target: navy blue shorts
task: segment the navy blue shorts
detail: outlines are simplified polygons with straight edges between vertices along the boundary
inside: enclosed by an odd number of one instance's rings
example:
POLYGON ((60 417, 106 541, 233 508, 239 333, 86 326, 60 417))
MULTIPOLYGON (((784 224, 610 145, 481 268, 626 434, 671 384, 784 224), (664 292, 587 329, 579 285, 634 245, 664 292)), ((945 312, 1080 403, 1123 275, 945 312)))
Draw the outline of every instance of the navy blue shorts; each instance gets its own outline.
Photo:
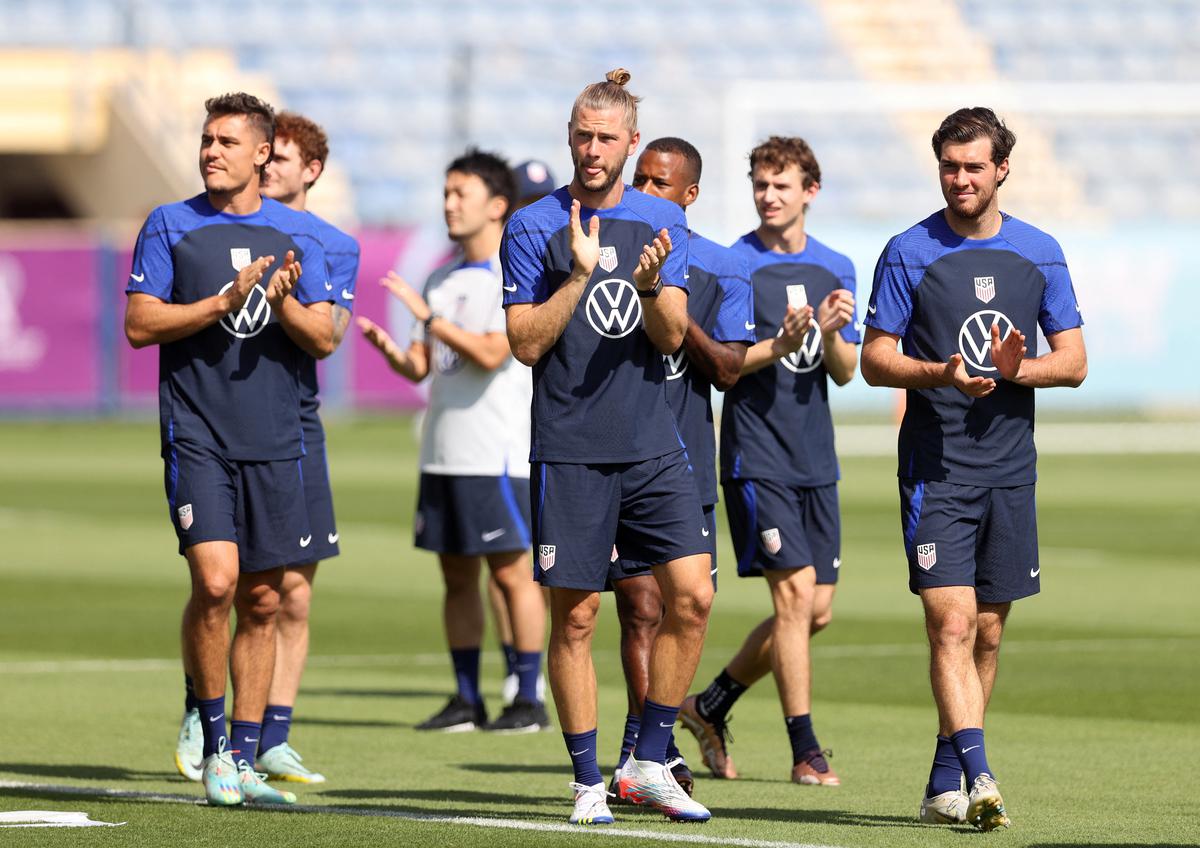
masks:
POLYGON ((530 547, 529 484, 528 479, 503 476, 464 476, 422 473, 420 477, 417 511, 414 520, 415 543, 417 547, 442 554, 474 556, 526 550, 530 547))
POLYGON ((709 552, 711 534, 701 507, 693 472, 682 449, 673 453, 640 462, 604 464, 534 463, 531 483, 534 511, 535 578, 546 586, 602 591, 607 583, 614 545, 625 556, 636 562, 660 565, 680 558, 709 552))
POLYGON ((737 570, 740 577, 761 576, 765 570, 787 570, 815 566, 817 584, 837 584, 840 567, 840 516, 836 483, 818 487, 798 487, 767 479, 726 480, 723 486, 733 548, 738 557, 737 570))
POLYGON ((325 560, 339 555, 338 541, 339 537, 334 512, 324 441, 306 442, 306 453, 301 459, 301 468, 306 506, 313 539, 303 558, 287 565, 305 565, 325 560))
MULTIPOLYGON (((651 574, 651 564, 626 558, 620 555, 614 544, 609 570, 608 579, 609 584, 623 579, 651 574)), ((706 527, 704 534, 711 558, 711 572, 714 590, 716 590, 718 569, 717 560, 715 505, 710 504, 702 506, 706 527)), ((610 584, 607 588, 612 589, 610 584)))
POLYGON ((268 570, 301 561, 307 556, 314 540, 303 495, 300 459, 258 462, 244 462, 225 459, 213 449, 190 442, 174 442, 164 449, 166 495, 181 554, 189 547, 205 541, 231 541, 238 545, 240 572, 255 572, 268 570))
POLYGON ((921 589, 952 586, 974 586, 978 602, 1005 603, 1039 593, 1040 580, 1034 484, 1008 488, 984 488, 943 482, 901 479, 899 483, 904 541, 909 567, 909 588, 916 595, 921 589))

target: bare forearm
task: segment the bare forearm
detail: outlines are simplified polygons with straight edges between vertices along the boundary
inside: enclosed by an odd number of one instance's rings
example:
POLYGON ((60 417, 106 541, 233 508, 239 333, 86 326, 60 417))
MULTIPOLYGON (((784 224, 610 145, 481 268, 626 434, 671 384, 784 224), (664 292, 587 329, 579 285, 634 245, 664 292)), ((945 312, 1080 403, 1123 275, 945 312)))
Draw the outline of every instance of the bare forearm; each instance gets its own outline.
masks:
POLYGON ((322 359, 330 355, 336 347, 334 340, 334 327, 329 304, 323 303, 306 306, 300 303, 295 297, 286 296, 275 310, 280 323, 288 337, 298 346, 314 358, 322 359))
POLYGON ((853 378, 857 364, 857 346, 843 338, 837 331, 823 335, 824 364, 827 372, 837 385, 842 386, 850 382, 853 378))
POLYGON ((351 311, 341 306, 334 304, 332 308, 333 332, 333 344, 335 348, 340 345, 344 337, 350 321, 351 315, 351 311))
POLYGON ((739 373, 744 376, 771 365, 790 352, 783 345, 781 336, 776 338, 761 341, 749 347, 739 373))
POLYGON ((703 331, 695 321, 689 318, 688 326, 685 336, 683 346, 690 362, 718 390, 725 391, 732 387, 740 375, 747 349, 744 344, 728 344, 716 342, 703 331))
POLYGON ((646 334, 657 349, 664 354, 671 354, 678 350, 683 342, 688 325, 687 296, 683 290, 676 287, 664 287, 657 298, 642 298, 643 310, 643 322, 646 334))
POLYGON ((587 282, 588 276, 573 273, 546 302, 538 304, 518 304, 509 307, 506 314, 506 327, 509 342, 514 356, 525 365, 532 366, 553 347, 567 326, 581 297, 587 282))
POLYGON ((1086 355, 1082 349, 1069 348, 1050 352, 1040 357, 1027 358, 1022 361, 1019 371, 1013 382, 1030 388, 1078 387, 1087 376, 1087 366, 1086 355))
POLYGON ((426 346, 422 343, 413 342, 408 351, 401 350, 389 337, 384 344, 378 348, 385 357, 393 371, 415 383, 421 382, 428 374, 428 359, 426 346))
POLYGON ((939 388, 950 384, 947 380, 945 363, 920 361, 902 354, 893 346, 889 351, 884 345, 877 348, 867 347, 863 349, 862 368, 863 379, 870 385, 907 389, 918 389, 939 388))
POLYGON ((155 298, 142 300, 135 293, 127 303, 125 322, 125 333, 132 347, 139 348, 156 344, 166 344, 192 335, 214 324, 230 311, 228 300, 224 295, 216 295, 193 303, 183 304, 166 303, 155 298))
POLYGON ((457 353, 485 371, 492 371, 502 366, 511 354, 507 338, 504 334, 496 333, 479 334, 466 331, 447 319, 438 317, 429 324, 429 331, 457 353))

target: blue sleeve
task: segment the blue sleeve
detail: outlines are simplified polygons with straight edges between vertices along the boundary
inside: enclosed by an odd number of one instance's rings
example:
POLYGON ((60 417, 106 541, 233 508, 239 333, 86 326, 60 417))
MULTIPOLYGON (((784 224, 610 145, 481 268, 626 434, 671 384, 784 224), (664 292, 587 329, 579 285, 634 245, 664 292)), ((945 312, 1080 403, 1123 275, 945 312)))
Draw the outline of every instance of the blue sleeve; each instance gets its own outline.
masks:
POLYGON ((688 290, 689 245, 690 237, 685 216, 680 208, 677 218, 669 224, 667 228, 672 248, 660 272, 660 277, 664 285, 679 287, 688 290))
POLYGON ((523 220, 513 219, 505 228, 500 251, 503 285, 503 305, 544 302, 552 294, 546 289, 544 255, 545 246, 542 239, 533 239, 523 220))
POLYGON ((348 238, 345 243, 327 253, 327 259, 330 281, 335 304, 352 312, 360 258, 360 248, 355 240, 348 238))
POLYGON ((710 335, 716 341, 725 343, 730 342, 744 342, 753 345, 757 340, 755 330, 753 303, 753 291, 745 265, 739 261, 737 272, 717 278, 723 297, 710 335))
MULTIPOLYGON (((852 262, 847 258, 839 276, 841 286, 856 297, 856 273, 852 262)), ((840 334, 845 341, 852 344, 861 344, 862 339, 858 328, 857 321, 852 319, 847 325, 840 329, 840 334)))
POLYGON ((295 295, 301 304, 308 305, 314 303, 335 300, 326 257, 319 237, 314 233, 300 233, 292 237, 303 253, 300 260, 302 272, 295 289, 295 295))
POLYGON ((1040 265, 1046 281, 1041 301, 1038 320, 1044 334, 1048 336, 1070 329, 1082 326, 1083 322, 1070 274, 1060 248, 1055 243, 1056 256, 1051 262, 1040 265))
POLYGON ((125 293, 145 293, 167 302, 171 300, 174 270, 172 252, 163 209, 159 208, 153 211, 144 224, 138 236, 134 251, 131 272, 125 293))
POLYGON ((893 238, 885 248, 876 265, 872 292, 868 304, 864 324, 893 335, 904 336, 912 314, 912 289, 902 255, 897 245, 897 239, 893 238))

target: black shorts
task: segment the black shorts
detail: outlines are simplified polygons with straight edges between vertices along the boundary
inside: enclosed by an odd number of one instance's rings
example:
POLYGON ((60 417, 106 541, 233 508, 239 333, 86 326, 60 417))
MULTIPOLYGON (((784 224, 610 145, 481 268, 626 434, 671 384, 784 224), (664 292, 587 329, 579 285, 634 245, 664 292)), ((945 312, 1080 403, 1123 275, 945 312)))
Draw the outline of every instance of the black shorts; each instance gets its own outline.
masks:
POLYGON ((422 473, 420 477, 417 512, 413 520, 416 547, 442 554, 472 556, 527 550, 530 546, 529 483, 528 479, 503 476, 465 476, 422 473))
POLYGON ((903 479, 899 481, 902 525, 909 568, 909 588, 916 595, 921 589, 952 586, 974 586, 978 600, 985 603, 1005 603, 1039 593, 1040 581, 1034 484, 1007 488, 972 487, 943 482, 903 479))
POLYGON ((535 579, 547 586, 602 591, 607 584, 614 545, 624 555, 637 562, 661 565, 680 558, 709 552, 711 535, 700 503, 693 472, 682 449, 671 454, 639 462, 606 464, 534 463, 531 481, 534 518, 535 579))
MULTIPOLYGON (((624 579, 651 574, 651 564, 630 559, 620 555, 614 544, 610 563, 607 589, 611 589, 611 583, 624 579)), ((715 505, 703 505, 706 528, 703 534, 709 547, 711 559, 710 569, 714 590, 716 590, 718 570, 717 559, 715 505)))
POLYGON ((306 453, 301 459, 301 470, 305 499, 313 540, 303 559, 287 565, 306 565, 339 556, 338 542, 340 537, 335 518, 324 441, 306 442, 306 453))
POLYGON ((300 459, 254 462, 228 460, 213 449, 190 442, 173 442, 163 449, 165 486, 171 519, 179 540, 179 553, 203 541, 229 541, 238 544, 240 572, 259 572, 298 562, 308 555, 314 540, 303 495, 300 459))
POLYGON ((799 487, 764 478, 726 481, 723 486, 732 544, 737 556, 738 575, 742 577, 761 576, 765 570, 788 570, 814 566, 817 584, 836 584, 840 571, 840 518, 837 484, 815 487, 799 487))

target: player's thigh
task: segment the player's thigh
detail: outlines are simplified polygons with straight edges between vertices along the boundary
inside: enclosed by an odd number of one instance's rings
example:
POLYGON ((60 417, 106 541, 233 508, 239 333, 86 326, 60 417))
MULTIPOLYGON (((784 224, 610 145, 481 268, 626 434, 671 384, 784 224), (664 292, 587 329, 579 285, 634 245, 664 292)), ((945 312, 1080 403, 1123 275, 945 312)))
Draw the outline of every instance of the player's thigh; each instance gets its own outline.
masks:
POLYGON ((164 481, 171 520, 179 541, 180 554, 196 544, 213 541, 238 542, 236 519, 238 499, 237 473, 235 466, 212 449, 189 442, 175 442, 164 448, 164 481))
POLYGON ((671 454, 627 465, 620 474, 620 510, 616 534, 616 547, 621 556, 635 562, 659 566, 702 555, 706 564, 704 571, 706 578, 711 568, 709 553, 711 536, 700 501, 694 474, 683 450, 671 454))
POLYGON ((298 459, 236 463, 239 474, 239 500, 237 517, 239 553, 242 573, 262 572, 285 566, 310 562, 310 552, 314 537, 309 525, 305 500, 296 494, 302 491, 301 463, 298 459))
POLYGON ((340 535, 337 529, 324 441, 306 444, 306 452, 300 461, 304 497, 313 539, 306 553, 312 563, 336 557, 339 553, 338 543, 340 535))
POLYGON ((776 480, 759 479, 729 480, 723 486, 733 548, 737 555, 737 569, 740 577, 761 576, 765 571, 798 569, 812 565, 814 558, 804 519, 804 505, 801 499, 801 490, 776 480))
POLYGON ((992 489, 977 542, 977 596, 980 603, 1003 604, 1036 594, 1040 591, 1040 574, 1034 484, 1025 486, 992 489))
POLYGON ((568 463, 535 463, 532 467, 531 488, 534 564, 534 577, 543 585, 556 589, 598 592, 606 588, 621 502, 621 465, 591 465, 568 463))
POLYGON ((803 529, 812 558, 817 584, 836 584, 840 573, 841 563, 841 532, 838 488, 836 484, 826 486, 802 488, 798 491, 803 529))
POLYGON ((987 506, 987 489, 943 482, 901 479, 899 483, 903 534, 908 565, 910 591, 918 595, 925 589, 958 586, 974 587, 976 583, 976 543, 979 527, 987 506))

